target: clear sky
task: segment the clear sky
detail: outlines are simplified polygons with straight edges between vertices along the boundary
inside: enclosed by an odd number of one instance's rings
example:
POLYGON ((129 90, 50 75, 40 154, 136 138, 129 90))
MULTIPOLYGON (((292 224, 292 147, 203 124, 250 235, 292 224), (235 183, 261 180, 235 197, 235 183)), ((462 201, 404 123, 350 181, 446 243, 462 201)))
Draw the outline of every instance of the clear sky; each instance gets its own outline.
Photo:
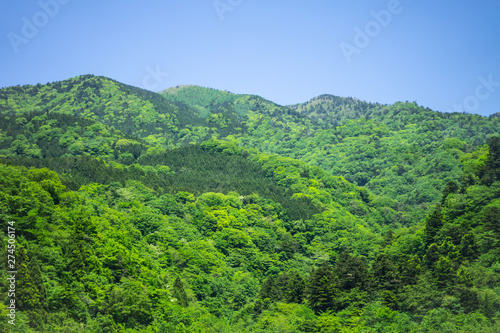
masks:
POLYGON ((350 96, 372 102, 391 103, 398 101, 414 101, 438 111, 462 111, 487 115, 500 111, 500 1, 496 0, 399 0, 354 1, 350 0, 150 0, 141 1, 121 0, 96 1, 92 0, 5 0, 0 2, 0 87, 51 82, 83 74, 104 75, 124 83, 157 91, 181 84, 194 84, 239 93, 257 94, 282 105, 304 102, 320 94, 350 96))

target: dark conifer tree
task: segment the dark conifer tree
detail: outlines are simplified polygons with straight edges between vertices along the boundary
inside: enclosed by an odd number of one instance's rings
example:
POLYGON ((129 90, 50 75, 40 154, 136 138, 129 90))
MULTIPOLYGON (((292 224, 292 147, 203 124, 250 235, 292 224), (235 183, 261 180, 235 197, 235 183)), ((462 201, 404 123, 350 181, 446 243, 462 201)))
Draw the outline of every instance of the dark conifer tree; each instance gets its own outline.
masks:
POLYGON ((421 263, 422 265, 421 259, 416 255, 411 256, 404 256, 399 263, 399 267, 401 274, 401 281, 403 285, 412 285, 416 283, 419 275, 422 270, 421 263))
POLYGON ((496 238, 500 239, 500 207, 494 206, 487 206, 483 211, 483 215, 482 219, 485 231, 491 231, 496 238))
POLYGON ((261 287, 258 298, 262 299, 262 300, 266 299, 266 298, 274 301, 278 297, 279 291, 276 285, 276 279, 271 275, 264 281, 261 287))
POLYGON ((487 160, 484 167, 484 171, 482 179, 482 182, 487 185, 491 185, 494 181, 500 181, 500 138, 496 137, 492 137, 488 143, 490 149, 487 160))
POLYGON ((339 288, 343 290, 349 290, 357 287, 363 290, 367 290, 369 286, 370 279, 368 265, 362 258, 356 257, 344 252, 341 254, 334 267, 334 272, 338 279, 339 284, 339 288))
POLYGON ((441 205, 444 205, 445 201, 449 194, 458 192, 460 188, 458 184, 456 182, 452 181, 450 181, 443 190, 442 192, 442 196, 441 205))
POLYGON ((31 327, 35 328, 39 328, 46 322, 47 312, 47 298, 46 291, 44 286, 38 261, 34 258, 30 260, 27 251, 22 247, 17 247, 16 264, 17 273, 16 278, 16 298, 18 309, 27 312, 31 327))
POLYGON ((439 248, 436 243, 432 243, 428 248, 426 255, 424 257, 424 262, 427 268, 429 269, 433 269, 435 264, 439 259, 440 257, 440 253, 439 248))
POLYGON ((321 313, 329 310, 335 308, 335 301, 339 291, 336 279, 335 278, 333 270, 327 263, 325 263, 317 269, 313 270, 311 274, 306 293, 307 295, 307 299, 311 308, 317 313, 321 313))
POLYGON ((289 275, 289 278, 287 284, 284 291, 284 300, 288 302, 298 303, 301 304, 304 298, 305 282, 298 272, 294 272, 289 275))
POLYGON ((397 289, 400 282, 400 280, 396 266, 389 256, 385 254, 380 254, 376 259, 372 265, 373 283, 374 287, 379 290, 389 290, 393 291, 397 289))
POLYGON ((434 211, 426 218, 426 225, 424 231, 424 240, 427 246, 435 242, 435 237, 436 235, 443 225, 443 219, 440 205, 434 209, 434 211))
POLYGON ((187 307, 188 305, 188 301, 187 294, 186 294, 182 280, 178 277, 177 277, 174 282, 173 289, 173 295, 177 300, 179 305, 183 307, 187 307))

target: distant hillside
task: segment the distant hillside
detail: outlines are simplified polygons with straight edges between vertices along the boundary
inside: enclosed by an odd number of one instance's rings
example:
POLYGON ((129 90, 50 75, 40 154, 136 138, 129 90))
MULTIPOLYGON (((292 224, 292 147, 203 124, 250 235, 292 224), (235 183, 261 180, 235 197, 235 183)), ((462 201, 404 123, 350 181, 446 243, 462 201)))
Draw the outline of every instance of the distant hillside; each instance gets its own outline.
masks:
POLYGON ((169 89, 162 94, 180 99, 204 115, 222 110, 221 114, 232 114, 237 119, 237 115, 242 115, 245 131, 232 135, 240 145, 258 148, 261 152, 274 153, 300 159, 319 166, 335 175, 340 175, 361 186, 365 186, 378 194, 386 195, 409 207, 426 206, 438 200, 442 189, 447 182, 458 179, 462 171, 461 157, 487 141, 491 137, 500 134, 500 120, 495 117, 487 118, 477 115, 454 113, 439 113, 410 102, 400 102, 390 105, 363 102, 354 98, 345 98, 328 95, 322 95, 305 103, 283 107, 256 96, 237 95, 221 91, 193 86, 169 89))
POLYGON ((172 145, 182 140, 181 129, 190 128, 205 138, 213 125, 207 124, 198 116, 197 112, 180 101, 172 102, 153 92, 122 84, 108 78, 85 75, 62 81, 46 84, 18 86, 5 88, 0 90, 0 114, 7 114, 13 113, 17 115, 29 112, 40 112, 72 115, 102 123, 126 134, 144 138, 153 143, 159 142, 165 146, 172 145))
POLYGON ((380 110, 384 105, 376 103, 369 103, 350 97, 346 98, 325 94, 312 99, 308 102, 287 106, 290 108, 297 111, 318 123, 322 124, 326 127, 335 127, 343 122, 352 119, 356 119, 363 118, 370 119, 372 115, 376 110, 380 110))

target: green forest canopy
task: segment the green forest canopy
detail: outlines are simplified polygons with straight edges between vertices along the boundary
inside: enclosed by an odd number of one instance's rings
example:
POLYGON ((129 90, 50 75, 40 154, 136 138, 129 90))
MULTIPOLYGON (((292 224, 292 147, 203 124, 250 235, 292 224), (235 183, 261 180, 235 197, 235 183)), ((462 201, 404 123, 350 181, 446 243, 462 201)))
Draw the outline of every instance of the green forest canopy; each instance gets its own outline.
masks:
POLYGON ((10 221, 16 227, 17 308, 15 328, 7 322, 7 237, 0 246, 2 311, 1 331, 23 332, 400 332, 494 332, 499 330, 500 148, 498 118, 461 114, 440 114, 411 103, 384 105, 325 95, 300 105, 280 106, 253 95, 241 95, 193 86, 183 86, 155 94, 102 77, 84 76, 46 85, 11 87, 0 90, 0 223, 5 234, 10 221))

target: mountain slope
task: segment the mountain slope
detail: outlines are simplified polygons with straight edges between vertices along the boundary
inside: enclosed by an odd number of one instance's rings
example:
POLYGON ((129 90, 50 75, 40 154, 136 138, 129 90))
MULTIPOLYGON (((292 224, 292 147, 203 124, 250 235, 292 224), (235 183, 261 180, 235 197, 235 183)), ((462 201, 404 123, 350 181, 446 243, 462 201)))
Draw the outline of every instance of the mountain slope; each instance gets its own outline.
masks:
POLYGON ((100 122, 121 131, 126 134, 146 138, 154 143, 157 139, 165 145, 172 145, 179 140, 178 133, 187 126, 191 126, 202 131, 209 131, 203 120, 198 117, 196 112, 181 102, 173 103, 152 92, 122 84, 108 78, 85 75, 63 81, 51 83, 45 85, 8 87, 0 90, 0 113, 21 115, 30 112, 37 112, 54 113, 71 115, 100 122))
MULTIPOLYGON (((244 124, 247 131, 236 137, 239 144, 256 148, 263 152, 298 158, 321 167, 335 175, 340 175, 353 182, 371 189, 374 193, 386 195, 409 207, 425 206, 438 200, 441 190, 448 181, 459 179, 462 168, 459 157, 484 143, 491 137, 500 134, 500 121, 494 117, 487 118, 476 115, 438 113, 409 102, 390 105, 368 103, 351 98, 342 98, 329 95, 322 95, 304 104, 282 107, 269 103, 251 104, 245 114, 244 124)), ((241 100, 253 98, 190 86, 177 88, 171 92, 193 107, 212 112, 221 107, 235 111, 241 100)))
MULTIPOLYGON (((47 169, 28 169, 0 164, 0 222, 2 229, 15 228, 15 251, 0 238, 0 292, 7 295, 7 254, 16 253, 16 330, 24 332, 130 332, 134 331, 263 332, 287 331, 296 332, 352 331, 423 332, 452 330, 457 332, 494 331, 499 330, 498 257, 500 238, 498 219, 500 208, 500 139, 494 138, 487 149, 478 150, 462 158, 467 170, 463 175, 463 185, 449 184, 443 193, 441 203, 430 211, 425 221, 407 229, 382 219, 390 210, 387 199, 374 197, 368 192, 302 161, 262 154, 225 141, 210 140, 198 147, 187 147, 139 158, 146 164, 130 166, 137 172, 158 161, 171 162, 176 174, 194 172, 178 180, 186 189, 162 194, 144 185, 145 179, 131 180, 116 172, 108 185, 89 183, 74 191, 67 191, 56 173, 47 169), (231 169, 237 164, 244 166, 236 177, 266 183, 264 188, 286 188, 298 208, 313 208, 293 216, 279 202, 268 199, 269 193, 242 195, 251 182, 230 181, 227 194, 210 192, 210 184, 220 183, 220 179, 212 179, 218 166, 222 175, 231 175, 231 169), (198 183, 201 163, 208 166, 209 187, 198 183), (390 226, 382 238, 380 223, 390 226), (185 192, 197 188, 201 193, 185 192)), ((9 330, 7 306, 2 302, 0 329, 9 330)))
MULTIPOLYGON (((257 96, 236 94, 197 86, 181 86, 169 89, 159 94, 124 85, 103 77, 84 76, 46 85, 3 88, 0 92, 0 113, 5 114, 19 114, 35 111, 70 114, 102 123, 126 134, 142 138, 147 144, 171 148, 202 142, 213 137, 236 141, 239 145, 256 148, 262 152, 296 158, 321 167, 333 175, 340 176, 379 195, 388 196, 410 211, 422 213, 431 204, 439 200, 440 192, 449 181, 458 179, 462 170, 461 156, 486 143, 489 138, 500 134, 500 118, 494 117, 485 118, 477 115, 438 113, 409 102, 384 105, 328 95, 319 96, 306 103, 290 106, 280 106, 257 96)), ((134 158, 126 163, 133 163, 138 157, 133 154, 134 158)))
POLYGON ((11 299, 15 300, 16 332, 312 332, 339 331, 422 332, 441 331, 466 332, 499 331, 500 305, 498 256, 500 245, 500 139, 494 136, 498 131, 498 118, 456 114, 440 114, 411 103, 383 105, 324 95, 302 105, 283 107, 256 96, 235 94, 196 86, 174 87, 161 95, 99 77, 86 76, 43 86, 10 87, 0 90, 0 226, 6 236, 0 239, 0 315, 0 331, 8 331, 11 299), (16 269, 16 297, 9 296, 8 270, 16 269))

